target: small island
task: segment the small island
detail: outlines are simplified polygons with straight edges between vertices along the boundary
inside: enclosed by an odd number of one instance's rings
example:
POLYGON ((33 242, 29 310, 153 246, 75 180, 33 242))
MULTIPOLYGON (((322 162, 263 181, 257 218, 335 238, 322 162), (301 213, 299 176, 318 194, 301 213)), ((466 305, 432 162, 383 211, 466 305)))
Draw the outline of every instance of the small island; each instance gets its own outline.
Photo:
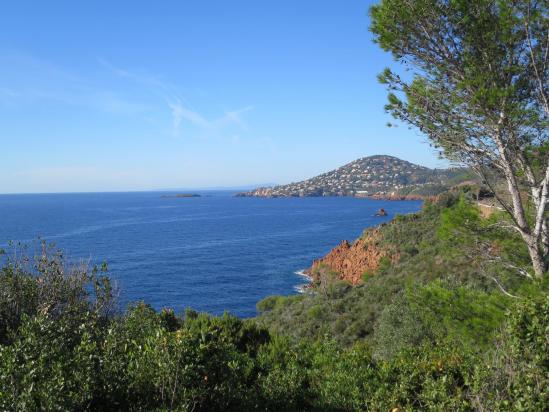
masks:
POLYGON ((192 198, 201 197, 201 195, 200 194, 190 193, 179 193, 181 194, 166 195, 162 195, 161 198, 192 198))

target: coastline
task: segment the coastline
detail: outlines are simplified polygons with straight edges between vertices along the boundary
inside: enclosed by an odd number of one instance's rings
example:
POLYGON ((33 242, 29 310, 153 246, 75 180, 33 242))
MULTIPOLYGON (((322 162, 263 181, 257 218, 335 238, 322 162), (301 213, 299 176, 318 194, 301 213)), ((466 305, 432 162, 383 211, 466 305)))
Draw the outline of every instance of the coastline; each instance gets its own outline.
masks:
MULTIPOLYGON (((383 239, 383 227, 395 222, 394 215, 388 221, 365 227, 363 234, 353 241, 341 240, 339 244, 335 245, 324 255, 313 260, 308 268, 294 272, 296 274, 308 280, 308 284, 300 285, 293 288, 300 293, 312 293, 313 284, 319 280, 319 274, 329 272, 335 275, 337 279, 348 282, 352 287, 363 283, 365 273, 375 274, 384 261, 395 263, 400 260, 400 254, 393 251, 388 248, 379 246, 379 242, 383 239)), ((383 200, 381 199, 369 199, 373 200, 383 200)), ((424 207, 422 203, 420 210, 424 207)))
POLYGON ((291 198, 328 198, 330 197, 335 198, 346 197, 351 198, 372 200, 395 201, 436 201, 439 196, 437 195, 405 195, 391 194, 353 195, 300 195, 283 195, 259 194, 252 192, 242 192, 234 194, 234 197, 247 197, 268 199, 291 198))
POLYGON ((314 279, 306 272, 310 269, 300 269, 302 270, 295 271, 294 274, 299 276, 307 280, 307 283, 301 284, 294 286, 294 290, 300 294, 304 294, 309 292, 308 291, 311 287, 311 285, 314 279))

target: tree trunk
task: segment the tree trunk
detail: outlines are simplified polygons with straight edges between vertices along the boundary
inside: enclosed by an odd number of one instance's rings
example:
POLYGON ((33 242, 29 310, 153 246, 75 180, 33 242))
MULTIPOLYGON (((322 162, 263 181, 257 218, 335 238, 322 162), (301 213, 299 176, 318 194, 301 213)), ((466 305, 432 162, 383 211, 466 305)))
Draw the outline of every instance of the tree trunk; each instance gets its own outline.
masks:
MULTIPOLYGON (((527 220, 522 201, 519 187, 514 174, 509 166, 503 171, 508 185, 508 191, 512 200, 512 210, 516 225, 527 246, 535 276, 539 278, 542 278, 547 269, 545 261, 545 257, 547 254, 545 242, 546 232, 543 230, 538 231, 532 229, 527 220)), ((534 192, 534 205, 536 209, 536 220, 544 218, 543 213, 545 209, 545 198, 540 196, 542 192, 540 189, 538 193, 534 192), (540 208, 542 213, 541 217, 539 216, 540 208)), ((504 164, 507 166, 506 158, 503 155, 504 164)), ((543 224, 540 220, 540 229, 543 224)))
POLYGON ((542 253, 539 247, 535 245, 528 244, 528 252, 530 255, 530 260, 532 260, 532 266, 534 269, 534 275, 538 278, 542 278, 545 271, 545 264, 542 253))
POLYGON ((545 257, 546 255, 543 250, 543 247, 540 243, 539 238, 528 233, 521 232, 522 237, 527 246, 529 255, 532 262, 532 267, 534 270, 534 275, 538 278, 542 278, 547 269, 545 262, 545 257))
POLYGON ((542 242, 543 252, 546 257, 549 253, 549 228, 546 220, 545 218, 542 224, 542 242))
POLYGON ((498 133, 494 136, 494 140, 499 150, 499 155, 502 166, 500 170, 503 172, 508 188, 512 203, 511 210, 513 216, 515 220, 515 226, 521 235, 527 246, 535 276, 541 279, 547 270, 545 262, 545 258, 547 254, 545 250, 545 240, 542 228, 544 222, 544 216, 547 199, 547 181, 549 181, 549 167, 546 171, 545 179, 540 188, 533 188, 532 191, 533 202, 536 209, 534 227, 532 228, 527 219, 516 173, 508 155, 505 146, 502 142, 499 135, 499 128, 505 116, 502 111, 498 125, 498 133))

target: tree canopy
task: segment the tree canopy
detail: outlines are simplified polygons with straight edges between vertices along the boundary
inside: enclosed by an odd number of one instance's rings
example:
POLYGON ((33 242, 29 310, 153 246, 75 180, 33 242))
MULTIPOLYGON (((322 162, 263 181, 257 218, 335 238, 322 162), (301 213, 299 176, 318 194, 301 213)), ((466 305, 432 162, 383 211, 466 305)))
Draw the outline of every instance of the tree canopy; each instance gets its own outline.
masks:
POLYGON ((524 0, 385 0, 371 9, 372 31, 378 44, 407 69, 400 74, 387 69, 378 77, 389 88, 389 101, 386 108, 393 116, 416 127, 428 136, 446 158, 471 166, 490 185, 504 208, 510 213, 513 229, 518 231, 528 247, 535 275, 541 277, 547 269, 549 246, 549 230, 547 222, 547 204, 549 200, 549 81, 549 2, 524 0), (506 182, 503 195, 497 185, 506 182))

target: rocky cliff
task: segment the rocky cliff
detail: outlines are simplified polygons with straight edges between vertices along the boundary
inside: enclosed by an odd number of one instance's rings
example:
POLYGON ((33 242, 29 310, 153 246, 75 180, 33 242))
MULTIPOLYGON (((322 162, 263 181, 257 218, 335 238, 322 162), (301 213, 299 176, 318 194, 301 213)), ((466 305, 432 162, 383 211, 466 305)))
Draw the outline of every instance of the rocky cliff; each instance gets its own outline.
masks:
POLYGON ((381 235, 379 229, 374 229, 364 233, 366 234, 351 244, 345 240, 323 257, 313 261, 312 267, 305 272, 312 278, 313 283, 319 283, 322 276, 329 274, 336 277, 337 279, 346 281, 353 285, 359 284, 363 279, 363 275, 367 274, 373 275, 379 267, 383 258, 387 258, 394 262, 398 259, 398 255, 391 254, 388 250, 378 247, 379 240, 381 235))

